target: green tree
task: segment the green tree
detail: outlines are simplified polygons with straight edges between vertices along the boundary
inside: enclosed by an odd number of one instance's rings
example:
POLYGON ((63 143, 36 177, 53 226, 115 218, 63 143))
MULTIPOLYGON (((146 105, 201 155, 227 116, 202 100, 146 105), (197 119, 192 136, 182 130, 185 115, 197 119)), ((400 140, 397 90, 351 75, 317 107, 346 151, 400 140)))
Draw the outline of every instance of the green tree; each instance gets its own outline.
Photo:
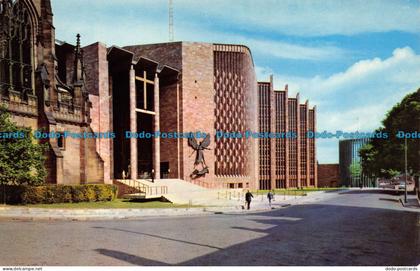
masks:
POLYGON ((352 177, 356 177, 360 176, 361 172, 361 167, 359 163, 355 162, 353 162, 349 167, 350 173, 352 177))
POLYGON ((362 169, 360 163, 356 162, 354 162, 349 166, 349 170, 351 177, 357 180, 357 184, 359 184, 362 171, 362 169))
POLYGON ((17 185, 21 184, 34 185, 42 185, 46 176, 45 161, 45 156, 44 154, 46 149, 45 145, 38 143, 34 138, 30 128, 19 128, 16 124, 12 122, 9 114, 4 107, 0 107, 0 130, 1 134, 0 139, 0 184, 13 184, 17 185), (22 137, 20 138, 16 138, 11 135, 22 137))
MULTIPOLYGON (((377 133, 381 132, 389 135, 388 139, 380 139, 376 138, 371 140, 370 143, 362 147, 359 152, 362 162, 362 167, 365 174, 376 177, 384 177, 389 178, 394 176, 400 172, 404 172, 404 150, 405 142, 404 138, 397 136, 402 132, 413 134, 420 131, 420 88, 417 91, 408 95, 399 103, 394 106, 387 114, 382 123, 382 127, 376 130, 377 133)), ((420 171, 420 138, 407 139, 408 155, 408 168, 419 175, 420 171)))

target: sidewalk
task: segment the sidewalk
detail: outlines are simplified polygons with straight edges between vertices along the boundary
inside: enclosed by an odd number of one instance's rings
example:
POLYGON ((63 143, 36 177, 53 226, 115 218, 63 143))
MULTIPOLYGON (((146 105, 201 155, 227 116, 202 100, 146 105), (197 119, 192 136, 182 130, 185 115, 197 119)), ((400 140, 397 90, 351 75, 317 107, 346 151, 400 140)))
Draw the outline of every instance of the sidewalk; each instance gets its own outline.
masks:
POLYGON ((400 201, 403 207, 414 209, 420 209, 420 203, 417 198, 416 195, 407 195, 407 203, 404 202, 404 197, 403 195, 400 199, 400 201))
POLYGON ((0 206, 0 220, 34 220, 39 221, 60 220, 79 221, 102 220, 129 219, 138 219, 148 217, 171 217, 194 216, 212 215, 224 213, 241 214, 272 211, 276 209, 288 207, 288 206, 305 202, 317 193, 312 194, 314 195, 294 198, 287 198, 284 200, 280 197, 274 201, 271 209, 265 197, 258 197, 251 202, 251 210, 246 210, 240 202, 235 206, 217 206, 203 207, 181 208, 168 208, 146 209, 50 209, 25 207, 5 206, 0 206))

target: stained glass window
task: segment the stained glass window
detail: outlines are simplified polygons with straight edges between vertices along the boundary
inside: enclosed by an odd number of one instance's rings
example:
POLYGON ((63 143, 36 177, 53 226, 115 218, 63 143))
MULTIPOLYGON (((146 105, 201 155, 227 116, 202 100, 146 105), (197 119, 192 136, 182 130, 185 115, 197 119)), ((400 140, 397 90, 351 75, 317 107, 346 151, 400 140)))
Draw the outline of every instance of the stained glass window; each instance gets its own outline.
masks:
POLYGON ((31 20, 28 9, 22 1, 0 0, 0 88, 0 94, 7 96, 8 92, 13 91, 21 93, 22 99, 26 99, 28 94, 33 94, 33 89, 32 85, 33 79, 32 56, 32 31, 31 20))

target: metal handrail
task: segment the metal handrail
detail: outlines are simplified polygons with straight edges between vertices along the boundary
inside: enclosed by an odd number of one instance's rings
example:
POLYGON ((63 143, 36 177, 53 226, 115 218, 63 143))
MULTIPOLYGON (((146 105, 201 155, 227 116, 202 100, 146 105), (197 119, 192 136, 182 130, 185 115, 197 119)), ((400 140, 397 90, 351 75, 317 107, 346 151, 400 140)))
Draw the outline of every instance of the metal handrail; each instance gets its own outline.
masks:
POLYGON ((211 189, 224 188, 223 185, 218 184, 220 185, 218 185, 213 183, 208 183, 204 181, 196 180, 190 180, 189 182, 208 189, 211 189))
POLYGON ((227 191, 227 190, 223 192, 219 191, 217 192, 218 197, 217 195, 218 200, 222 199, 235 200, 241 201, 244 197, 244 192, 238 191, 227 191))
POLYGON ((130 179, 125 180, 119 181, 121 182, 136 190, 140 193, 144 193, 147 195, 159 195, 159 191, 161 195, 169 193, 168 192, 168 187, 166 186, 149 186, 142 183, 138 181, 130 179), (126 183, 128 180, 128 184, 126 183))
POLYGON ((199 186, 206 188, 211 188, 211 185, 203 181, 195 180, 191 180, 190 182, 199 186))

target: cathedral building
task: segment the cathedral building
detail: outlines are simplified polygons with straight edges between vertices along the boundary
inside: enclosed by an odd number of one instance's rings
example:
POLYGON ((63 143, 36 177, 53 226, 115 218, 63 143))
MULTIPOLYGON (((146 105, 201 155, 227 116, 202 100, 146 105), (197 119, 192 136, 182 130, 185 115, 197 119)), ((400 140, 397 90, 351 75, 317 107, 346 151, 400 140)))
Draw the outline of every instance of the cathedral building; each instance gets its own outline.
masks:
POLYGON ((12 114, 14 121, 20 125, 63 136, 43 138, 50 147, 47 154, 48 182, 58 184, 110 183, 118 179, 179 179, 209 188, 276 188, 316 186, 316 161, 315 140, 307 139, 295 140, 216 137, 217 131, 241 133, 267 131, 286 131, 290 129, 299 134, 315 128, 315 109, 310 109, 308 104, 299 104, 299 98, 287 98, 287 91, 274 91, 271 83, 257 83, 251 50, 244 45, 178 42, 120 47, 116 46, 109 47, 99 42, 83 47, 81 38, 77 34, 74 45, 56 40, 50 0, 0 0, 0 100, 12 114), (96 136, 64 136, 69 134, 92 135, 96 136))
MULTIPOLYGON (((155 178, 173 178, 187 180, 208 187, 254 187, 257 176, 256 168, 258 159, 257 152, 257 141, 242 139, 215 139, 215 131, 242 131, 258 129, 255 118, 257 86, 255 79, 252 56, 248 48, 238 45, 225 45, 201 43, 176 42, 172 43, 130 46, 124 48, 112 47, 108 49, 102 44, 98 43, 84 48, 86 68, 86 85, 98 87, 93 109, 97 108, 95 104, 101 105, 101 109, 92 114, 92 122, 96 123, 106 116, 110 116, 107 128, 115 131, 116 135, 109 157, 110 171, 114 179, 123 178, 125 173, 138 178, 150 178, 152 173, 155 178), (169 133, 201 133, 210 135, 209 146, 203 152, 205 159, 203 165, 195 165, 196 156, 190 154, 194 151, 187 138, 165 138, 161 137, 147 138, 126 137, 126 130, 135 133, 139 131, 169 133), (202 173, 204 166, 206 174, 193 174, 195 170, 202 173)), ((198 143, 204 139, 197 138, 198 143)))

